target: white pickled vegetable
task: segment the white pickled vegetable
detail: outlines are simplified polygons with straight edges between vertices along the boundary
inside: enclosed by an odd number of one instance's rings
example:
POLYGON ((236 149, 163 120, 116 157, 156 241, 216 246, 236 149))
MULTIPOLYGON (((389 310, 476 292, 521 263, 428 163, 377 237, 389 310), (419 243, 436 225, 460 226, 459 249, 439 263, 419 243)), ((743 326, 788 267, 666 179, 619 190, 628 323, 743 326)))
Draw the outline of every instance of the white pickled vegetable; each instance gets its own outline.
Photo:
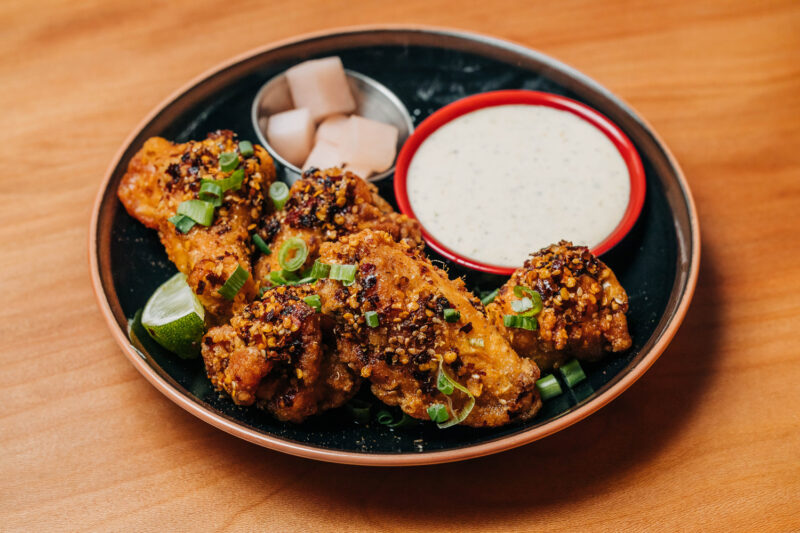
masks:
POLYGON ((298 108, 306 108, 310 111, 312 119, 315 123, 333 114, 352 113, 356 108, 356 103, 351 92, 340 57, 329 57, 321 59, 306 61, 287 70, 286 76, 294 105, 298 108))
POLYGON ((269 117, 267 128, 267 140, 274 150, 290 163, 296 166, 301 166, 311 152, 314 135, 314 124, 308 109, 300 108, 275 114, 269 117))

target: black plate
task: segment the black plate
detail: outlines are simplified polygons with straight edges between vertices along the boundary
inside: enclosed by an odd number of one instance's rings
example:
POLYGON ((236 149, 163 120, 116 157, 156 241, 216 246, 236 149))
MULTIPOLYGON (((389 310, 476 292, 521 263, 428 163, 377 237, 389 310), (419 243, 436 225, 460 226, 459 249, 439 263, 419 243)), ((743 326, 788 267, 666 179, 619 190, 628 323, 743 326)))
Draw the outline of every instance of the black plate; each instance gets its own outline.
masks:
MULTIPOLYGON (((594 82, 546 56, 499 41, 457 33, 393 29, 331 34, 264 50, 218 71, 189 88, 156 112, 124 147, 99 198, 92 254, 93 268, 99 270, 101 307, 113 312, 114 327, 124 332, 126 320, 142 307, 152 292, 175 272, 156 235, 129 216, 114 195, 129 160, 147 138, 156 134, 178 142, 201 138, 215 129, 234 129, 242 139, 256 139, 250 119, 250 108, 258 88, 268 79, 295 63, 318 56, 339 55, 347 68, 363 73, 386 85, 405 103, 416 124, 440 107, 470 94, 501 89, 531 89, 565 95, 595 108, 617 123, 637 147, 646 172, 647 194, 641 217, 626 238, 602 258, 615 272, 630 297, 629 323, 634 346, 630 351, 584 367, 589 378, 582 385, 548 402, 534 420, 497 429, 453 428, 441 431, 429 422, 392 430, 374 422, 364 425, 354 422, 346 409, 334 410, 300 425, 281 423, 255 408, 238 407, 212 390, 200 360, 184 361, 149 343, 139 354, 159 378, 199 409, 251 430, 311 449, 311 453, 295 452, 314 456, 313 449, 370 454, 416 454, 411 463, 426 462, 423 453, 471 447, 542 427, 584 407, 587 414, 608 401, 613 386, 640 365, 649 366, 672 335, 692 293, 699 251, 691 198, 668 152, 633 112, 594 82)), ((452 276, 465 276, 468 285, 478 290, 496 288, 506 279, 465 269, 432 254, 446 264, 452 276)), ((378 183, 382 196, 394 203, 391 177, 378 183)), ((371 399, 366 386, 359 397, 371 399)), ((373 399, 377 410, 383 407, 373 399)))

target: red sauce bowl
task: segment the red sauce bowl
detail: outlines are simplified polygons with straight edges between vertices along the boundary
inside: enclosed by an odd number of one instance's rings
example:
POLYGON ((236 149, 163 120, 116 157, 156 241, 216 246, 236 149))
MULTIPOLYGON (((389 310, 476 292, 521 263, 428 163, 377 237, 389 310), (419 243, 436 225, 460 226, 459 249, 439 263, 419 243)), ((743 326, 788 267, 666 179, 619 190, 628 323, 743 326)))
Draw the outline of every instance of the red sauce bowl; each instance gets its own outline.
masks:
MULTIPOLYGON (((633 226, 640 214, 644 201, 646 187, 644 170, 638 154, 630 139, 610 120, 593 109, 571 99, 558 95, 536 91, 518 90, 503 90, 478 94, 461 99, 436 111, 421 123, 405 143, 398 156, 394 181, 394 188, 400 211, 410 217, 417 219, 409 200, 407 189, 407 172, 416 151, 431 134, 445 124, 463 115, 482 108, 506 105, 531 105, 546 106, 569 112, 588 122, 605 134, 613 143, 626 163, 630 179, 630 195, 627 207, 620 221, 612 233, 590 251, 596 255, 602 255, 620 242, 633 226)), ((511 275, 515 268, 483 263, 457 253, 441 243, 422 226, 422 234, 429 246, 441 255, 465 267, 494 274, 511 275)))

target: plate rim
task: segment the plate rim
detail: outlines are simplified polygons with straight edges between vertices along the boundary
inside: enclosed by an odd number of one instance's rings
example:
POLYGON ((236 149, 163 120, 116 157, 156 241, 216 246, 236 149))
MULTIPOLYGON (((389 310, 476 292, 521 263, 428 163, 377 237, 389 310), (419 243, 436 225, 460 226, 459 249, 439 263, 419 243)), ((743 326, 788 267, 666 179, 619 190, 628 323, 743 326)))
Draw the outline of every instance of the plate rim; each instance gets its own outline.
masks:
POLYGON ((567 428, 607 405, 642 376, 654 363, 670 343, 684 319, 696 288, 701 252, 699 221, 694 200, 685 177, 673 154, 652 126, 623 99, 609 91, 593 79, 561 61, 539 51, 512 41, 476 32, 438 26, 410 24, 372 24, 341 27, 306 33, 269 43, 249 50, 211 67, 193 78, 163 99, 142 119, 125 139, 107 167, 93 203, 88 238, 88 251, 91 282, 97 303, 112 335, 132 365, 160 392, 180 407, 209 424, 244 440, 277 451, 304 458, 344 464, 368 466, 410 466, 446 463, 480 457, 522 446, 567 428), (686 270, 686 285, 673 314, 663 332, 646 355, 619 380, 592 400, 541 426, 479 444, 440 451, 396 453, 364 453, 326 449, 269 435, 233 422, 222 415, 210 411, 183 394, 167 381, 138 354, 119 326, 106 296, 100 272, 97 235, 101 208, 114 172, 128 148, 142 130, 166 108, 184 94, 203 81, 237 64, 274 49, 315 39, 358 33, 384 31, 416 32, 450 36, 483 43, 525 55, 535 54, 550 61, 577 78, 603 91, 626 108, 641 124, 661 149, 674 173, 687 209, 691 235, 689 264, 686 270))

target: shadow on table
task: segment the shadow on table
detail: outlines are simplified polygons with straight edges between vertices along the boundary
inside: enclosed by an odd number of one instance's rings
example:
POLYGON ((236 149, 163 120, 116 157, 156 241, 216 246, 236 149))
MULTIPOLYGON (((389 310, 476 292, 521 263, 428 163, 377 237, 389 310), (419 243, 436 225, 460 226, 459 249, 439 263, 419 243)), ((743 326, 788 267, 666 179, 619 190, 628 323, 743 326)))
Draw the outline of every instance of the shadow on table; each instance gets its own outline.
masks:
MULTIPOLYGON (((410 517, 429 526, 451 526, 463 520, 474 520, 507 510, 509 519, 515 514, 554 504, 575 503, 603 491, 617 482, 632 468, 645 467, 685 426, 703 400, 714 378, 716 338, 714 332, 719 306, 714 282, 715 270, 711 259, 707 255, 702 266, 697 291, 685 321, 671 345, 649 372, 620 397, 587 419, 553 436, 505 453, 464 462, 432 466, 389 469, 317 463, 260 449, 239 441, 234 447, 253 468, 250 474, 253 490, 290 490, 301 494, 308 505, 329 509, 353 506, 354 511, 385 523, 410 517)), ((231 440, 226 438, 221 444, 230 448, 231 440)))

